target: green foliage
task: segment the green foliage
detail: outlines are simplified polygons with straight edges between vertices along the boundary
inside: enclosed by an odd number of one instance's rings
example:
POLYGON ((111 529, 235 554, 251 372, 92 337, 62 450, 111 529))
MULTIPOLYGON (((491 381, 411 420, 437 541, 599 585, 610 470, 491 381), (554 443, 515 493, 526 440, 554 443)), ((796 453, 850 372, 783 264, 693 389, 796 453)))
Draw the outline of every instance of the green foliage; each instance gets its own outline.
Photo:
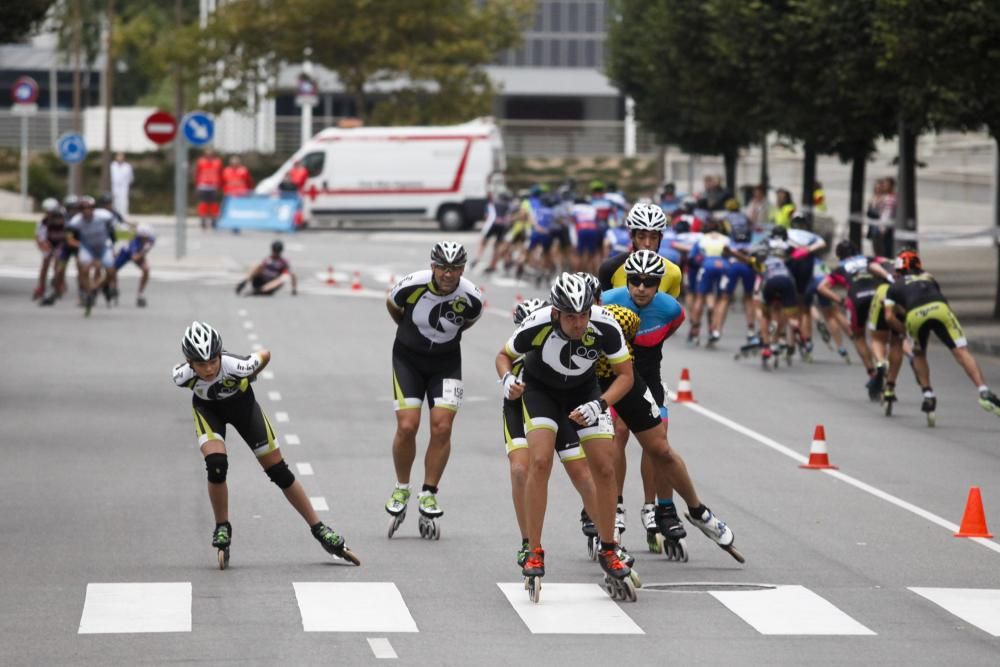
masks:
POLYGON ((0 44, 18 42, 36 29, 55 0, 18 0, 3 3, 2 14, 2 20, 0 20, 0 44))

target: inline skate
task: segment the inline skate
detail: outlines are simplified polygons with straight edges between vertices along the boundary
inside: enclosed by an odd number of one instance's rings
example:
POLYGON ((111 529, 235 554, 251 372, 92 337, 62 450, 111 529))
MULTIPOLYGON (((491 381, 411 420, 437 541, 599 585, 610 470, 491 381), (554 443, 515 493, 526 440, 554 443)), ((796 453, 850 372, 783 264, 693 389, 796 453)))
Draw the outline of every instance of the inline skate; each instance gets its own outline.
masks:
POLYGON ((346 546, 344 538, 322 522, 319 522, 311 528, 312 534, 315 538, 327 552, 337 558, 351 563, 356 566, 360 565, 360 559, 346 546))
POLYGON ((393 491, 385 506, 386 511, 390 514, 391 518, 388 529, 388 538, 391 539, 405 519, 406 515, 407 505, 411 492, 407 489, 402 489, 397 487, 393 491))
POLYGON ((232 532, 232 527, 229 521, 223 523, 217 524, 213 532, 212 544, 218 551, 218 564, 220 570, 225 570, 229 563, 232 532))
POLYGON ((428 492, 422 492, 419 497, 419 509, 420 515, 418 525, 420 536, 425 539, 432 540, 440 540, 441 528, 438 520, 443 514, 443 509, 438 505, 435 494, 428 492))
POLYGON ((687 520, 701 530, 705 535, 711 539, 741 564, 745 562, 743 555, 733 547, 735 536, 725 523, 720 520, 706 507, 700 517, 694 517, 689 513, 684 513, 687 520))

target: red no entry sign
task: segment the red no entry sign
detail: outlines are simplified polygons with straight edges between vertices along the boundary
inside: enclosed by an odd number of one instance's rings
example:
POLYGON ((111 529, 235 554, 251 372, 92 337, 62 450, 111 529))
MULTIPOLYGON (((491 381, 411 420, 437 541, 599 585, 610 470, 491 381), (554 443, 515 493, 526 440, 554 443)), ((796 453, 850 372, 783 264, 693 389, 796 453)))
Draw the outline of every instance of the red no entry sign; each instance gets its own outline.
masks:
POLYGON ((157 144, 165 144, 171 141, 175 137, 177 130, 177 124, 176 120, 170 113, 162 111, 157 111, 150 115, 144 123, 144 127, 145 133, 150 140, 157 144))

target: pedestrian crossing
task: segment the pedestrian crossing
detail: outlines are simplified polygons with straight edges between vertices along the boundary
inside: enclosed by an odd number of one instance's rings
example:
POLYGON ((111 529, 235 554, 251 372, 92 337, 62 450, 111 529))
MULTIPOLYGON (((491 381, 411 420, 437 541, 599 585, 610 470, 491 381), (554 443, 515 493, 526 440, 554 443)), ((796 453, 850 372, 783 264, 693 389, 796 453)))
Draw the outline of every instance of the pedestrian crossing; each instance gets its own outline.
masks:
MULTIPOLYGON (((540 603, 531 603, 521 581, 496 583, 500 593, 530 634, 642 635, 657 628, 643 628, 628 612, 649 605, 662 605, 666 594, 653 590, 640 591, 636 605, 612 601, 598 584, 544 583, 540 603)), ((394 582, 323 582, 292 582, 288 588, 289 603, 297 606, 304 633, 418 633, 421 629, 394 582)), ((733 584, 722 584, 714 591, 711 584, 703 584, 706 593, 719 602, 718 610, 733 614, 761 635, 802 636, 873 636, 878 634, 860 619, 856 619, 814 591, 802 585, 755 585, 748 590, 733 590, 733 584)), ((85 634, 183 633, 192 631, 192 586, 191 582, 149 583, 88 583, 77 633, 85 634)), ((951 615, 947 622, 954 623, 956 618, 992 636, 1000 636, 1000 589, 942 588, 911 587, 914 604, 932 604, 951 615)), ((671 613, 684 613, 684 596, 669 595, 671 613)), ((495 625, 484 615, 484 625, 495 625)), ((861 604, 858 609, 870 609, 871 605, 861 604)))

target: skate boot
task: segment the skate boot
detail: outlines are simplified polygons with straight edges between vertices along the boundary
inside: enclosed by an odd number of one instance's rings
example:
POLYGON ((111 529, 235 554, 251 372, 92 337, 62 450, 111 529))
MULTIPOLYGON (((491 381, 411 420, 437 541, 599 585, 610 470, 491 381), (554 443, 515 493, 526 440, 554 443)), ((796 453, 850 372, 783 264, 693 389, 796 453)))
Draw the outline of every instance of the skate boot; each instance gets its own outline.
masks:
POLYGON ((528 541, 524 540, 517 551, 516 559, 517 565, 523 567, 527 560, 531 552, 528 541))
POLYGON ((41 299, 39 303, 40 306, 49 306, 54 305, 57 298, 56 292, 53 292, 41 299))
POLYGON ((104 296, 106 303, 106 307, 110 308, 112 304, 112 299, 113 299, 111 287, 106 284, 101 287, 102 296, 104 296))
POLYGON ((663 552, 667 559, 680 562, 688 562, 688 552, 686 546, 686 531, 677 514, 676 505, 657 505, 655 512, 655 520, 659 536, 662 541, 663 552))
POLYGON ((620 542, 622 534, 625 532, 626 528, 625 520, 626 510, 623 504, 619 503, 617 506, 616 511, 614 529, 614 535, 616 543, 620 542))
POLYGON ((849 352, 846 347, 842 347, 838 349, 839 356, 844 360, 847 365, 850 365, 851 363, 849 352))
POLYGON ((136 303, 137 307, 144 308, 147 306, 147 301, 144 296, 141 295, 137 297, 137 301, 136 303))
POLYGON ((228 565, 230 557, 230 549, 232 533, 232 525, 228 522, 217 524, 213 532, 212 544, 218 551, 218 562, 220 570, 224 570, 228 565))
POLYGON ((641 520, 646 531, 647 541, 647 548, 652 553, 662 553, 662 543, 663 539, 657 526, 655 515, 655 504, 647 503, 642 506, 640 513, 641 520))
POLYGON ((599 539, 597 530, 595 525, 584 508, 581 512, 580 520, 582 533, 587 537, 588 555, 592 560, 596 560, 599 547, 599 539))
POLYGON ((89 317, 90 315, 96 300, 96 295, 93 293, 89 293, 84 296, 84 313, 85 317, 89 317))
POLYGON ((700 335, 697 331, 693 331, 688 334, 686 342, 688 346, 700 347, 700 335))
POLYGON ((112 301, 114 306, 117 307, 119 303, 119 291, 116 287, 112 287, 110 291, 112 301))
POLYGON ((743 555, 733 547, 734 535, 725 523, 720 520, 706 507, 700 517, 693 517, 690 513, 686 513, 685 517, 708 537, 718 544, 722 549, 726 551, 736 560, 741 563, 745 562, 743 555))
POLYGON ((992 392, 988 390, 985 390, 979 393, 979 404, 983 409, 1000 417, 1000 399, 992 392))
POLYGON ((316 539, 328 553, 340 559, 345 560, 355 565, 360 565, 360 561, 356 555, 346 546, 344 538, 320 521, 312 527, 311 532, 316 539))
POLYGON ((44 289, 41 287, 36 287, 33 292, 32 297, 32 301, 41 300, 44 295, 44 289))
POLYGON ((635 585, 632 576, 632 569, 620 559, 616 549, 601 550, 597 558, 604 573, 604 586, 607 593, 612 599, 632 602, 636 600, 635 585))
POLYGON ((765 346, 761 351, 761 360, 763 369, 767 370, 770 362, 772 358, 772 351, 770 347, 765 346))
POLYGON ((921 411, 925 413, 928 427, 934 427, 936 423, 936 397, 932 394, 928 395, 925 391, 921 407, 921 411))
POLYGON ((821 338, 826 345, 832 349, 831 344, 832 336, 828 327, 825 321, 821 320, 816 320, 816 327, 819 333, 821 338))
POLYGON ((428 492, 422 492, 419 497, 419 509, 420 515, 418 525, 419 531, 422 538, 432 540, 439 540, 440 536, 440 526, 438 522, 439 517, 443 515, 443 509, 438 505, 435 494, 428 492))
POLYGON ((387 537, 391 539, 405 519, 406 515, 407 504, 410 496, 410 491, 406 489, 397 488, 394 489, 390 498, 386 503, 385 508, 392 518, 389 525, 387 537))
POLYGON ((800 348, 800 354, 804 362, 809 363, 813 363, 813 344, 811 340, 806 340, 801 343, 800 348))
POLYGON ((885 415, 888 417, 892 415, 893 405, 897 400, 895 392, 895 386, 891 383, 887 383, 883 391, 881 400, 885 415))
POLYGON ((541 581, 545 574, 544 559, 544 551, 540 546, 530 551, 528 556, 522 567, 522 572, 525 588, 528 592, 529 598, 532 602, 539 603, 541 585, 541 581))
POLYGON ((868 394, 869 400, 873 402, 879 400, 881 393, 881 389, 878 382, 877 371, 871 371, 869 374, 869 379, 865 385, 868 394))
POLYGON ((876 394, 873 400, 879 400, 880 397, 884 389, 887 370, 888 368, 886 363, 878 363, 875 369, 875 373, 872 379, 874 383, 874 386, 869 388, 869 395, 872 399, 872 392, 876 394))
POLYGON ((246 286, 248 282, 247 280, 244 280, 240 282, 236 285, 235 292, 239 296, 243 290, 246 286))
POLYGON ((718 342, 721 338, 721 332, 717 330, 714 330, 710 332, 707 342, 707 347, 714 347, 718 342))

